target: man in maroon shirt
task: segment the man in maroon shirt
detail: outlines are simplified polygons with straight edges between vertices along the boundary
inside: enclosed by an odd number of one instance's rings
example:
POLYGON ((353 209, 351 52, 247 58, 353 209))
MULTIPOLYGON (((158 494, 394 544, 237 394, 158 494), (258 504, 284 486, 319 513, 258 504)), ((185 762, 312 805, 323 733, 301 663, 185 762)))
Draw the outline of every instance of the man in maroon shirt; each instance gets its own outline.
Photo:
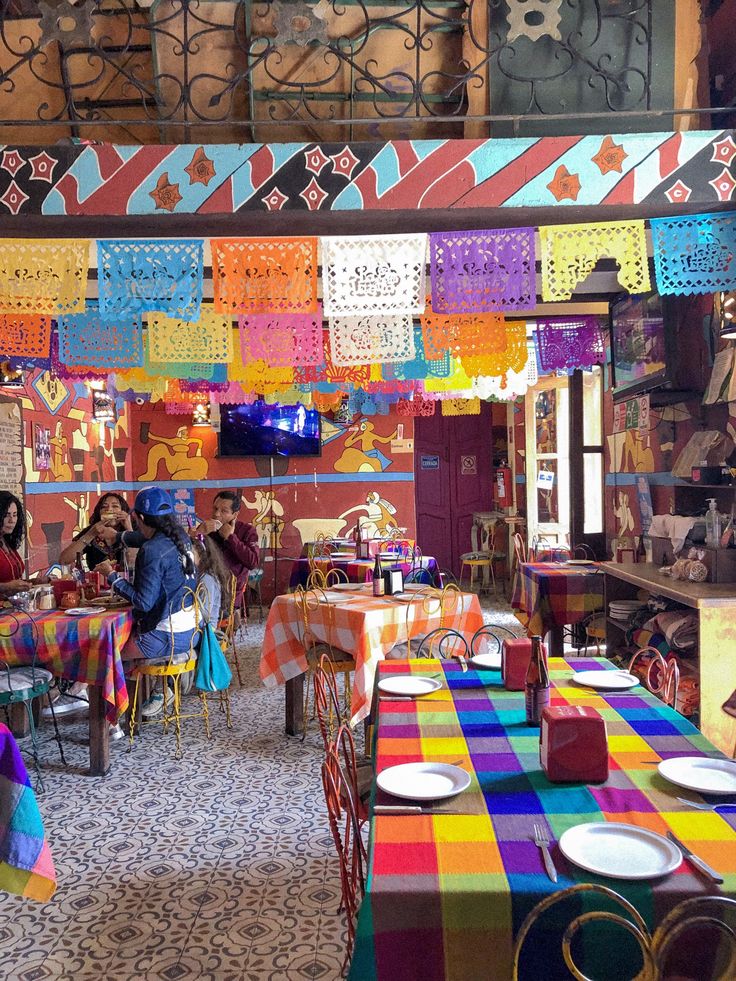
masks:
POLYGON ((239 609, 242 597, 246 587, 249 571, 257 567, 259 562, 259 552, 256 530, 252 524, 237 519, 241 504, 240 494, 224 489, 218 493, 213 502, 212 519, 203 522, 194 530, 194 534, 207 534, 214 543, 218 546, 229 569, 236 579, 236 609, 239 609))

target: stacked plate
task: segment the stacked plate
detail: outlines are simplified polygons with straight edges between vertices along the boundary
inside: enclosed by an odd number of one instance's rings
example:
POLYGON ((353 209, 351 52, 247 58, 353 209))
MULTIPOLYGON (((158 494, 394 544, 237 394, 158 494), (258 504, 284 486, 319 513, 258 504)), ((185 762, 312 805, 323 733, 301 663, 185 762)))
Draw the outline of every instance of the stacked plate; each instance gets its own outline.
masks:
POLYGON ((611 619, 623 622, 629 621, 635 613, 647 606, 639 600, 614 600, 609 603, 609 614, 611 619))

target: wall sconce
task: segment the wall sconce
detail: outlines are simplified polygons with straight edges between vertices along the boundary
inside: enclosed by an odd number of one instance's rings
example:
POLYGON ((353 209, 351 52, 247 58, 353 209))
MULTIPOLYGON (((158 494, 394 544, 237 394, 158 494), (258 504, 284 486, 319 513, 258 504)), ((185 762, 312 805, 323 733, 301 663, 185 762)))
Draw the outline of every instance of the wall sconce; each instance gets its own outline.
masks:
POLYGON ((107 392, 105 381, 96 379, 87 381, 86 385, 89 391, 92 402, 92 420, 100 424, 112 421, 116 421, 117 417, 114 398, 107 392))
POLYGON ((736 291, 721 291, 717 296, 717 302, 719 317, 719 335, 720 339, 729 340, 736 340, 736 291))
POLYGON ((0 387, 22 387, 24 383, 24 372, 21 370, 11 369, 9 361, 0 361, 0 387))
POLYGON ((192 425, 195 427, 210 426, 210 407, 209 403, 196 403, 193 408, 193 421, 192 425))

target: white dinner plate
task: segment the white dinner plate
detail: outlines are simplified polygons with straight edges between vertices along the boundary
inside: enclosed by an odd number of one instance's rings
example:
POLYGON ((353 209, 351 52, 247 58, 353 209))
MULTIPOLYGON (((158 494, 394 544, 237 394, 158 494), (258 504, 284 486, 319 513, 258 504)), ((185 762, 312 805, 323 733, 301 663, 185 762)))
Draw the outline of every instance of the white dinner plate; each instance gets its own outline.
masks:
POLYGON ((585 870, 602 875, 619 879, 644 880, 661 877, 677 869, 682 861, 681 851, 673 842, 657 833, 638 826, 615 822, 595 822, 574 826, 565 831, 559 841, 560 850, 567 859, 585 870))
POLYGON ((419 592, 425 590, 429 588, 434 588, 428 583, 409 583, 404 585, 404 592, 419 592))
POLYGON ((366 583, 352 583, 339 583, 335 584, 330 587, 330 591, 361 591, 366 587, 366 583))
POLYGON ((612 670, 590 670, 575 672, 572 676, 572 680, 577 684, 592 688, 604 690, 625 690, 640 684, 640 679, 626 671, 612 670))
POLYGON ((403 591, 388 595, 387 595, 386 599, 394 599, 403 602, 411 602, 416 600, 417 598, 414 594, 410 592, 403 591))
POLYGON ((64 610, 65 615, 72 616, 82 616, 90 614, 100 614, 100 608, 92 606, 89 607, 77 607, 64 610))
POLYGON ((633 600, 629 601, 609 601, 609 609, 614 610, 614 609, 623 610, 635 610, 647 605, 638 600, 633 600))
POLYGON ((383 791, 399 798, 413 800, 438 800, 453 797, 467 788, 471 781, 470 776, 465 770, 450 764, 434 762, 418 762, 396 765, 383 770, 377 777, 377 786, 383 791))
POLYGON ((387 694, 400 695, 424 695, 442 688, 441 682, 434 678, 418 675, 405 674, 392 676, 381 680, 378 684, 379 690, 387 694))
POLYGON ((318 590, 317 594, 321 603, 332 603, 343 602, 354 599, 356 597, 349 595, 344 595, 344 592, 339 592, 332 588, 322 591, 318 590))
POLYGON ((481 654, 470 657, 469 664, 476 668, 488 670, 500 670, 501 666, 501 651, 481 654))
POLYGON ((578 565, 583 566, 596 565, 595 560, 585 559, 568 559, 564 562, 569 565, 578 565))
POLYGON ((658 772, 669 781, 679 786, 702 793, 718 795, 729 795, 736 794, 736 762, 730 760, 699 757, 676 757, 658 763, 658 772))
POLYGON ((353 552, 341 551, 336 551, 331 553, 330 558, 337 559, 347 559, 354 558, 355 554, 353 552))

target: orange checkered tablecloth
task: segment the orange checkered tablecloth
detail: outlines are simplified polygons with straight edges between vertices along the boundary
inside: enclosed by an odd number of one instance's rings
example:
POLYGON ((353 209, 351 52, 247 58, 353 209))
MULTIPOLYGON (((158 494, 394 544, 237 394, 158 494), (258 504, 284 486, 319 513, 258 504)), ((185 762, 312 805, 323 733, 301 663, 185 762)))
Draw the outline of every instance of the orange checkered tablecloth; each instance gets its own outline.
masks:
MULTIPOLYGON (((427 634, 441 625, 459 631, 469 639, 484 623, 477 594, 461 593, 454 609, 446 611, 441 624, 439 604, 430 604, 430 609, 419 599, 409 602, 375 597, 366 592, 347 592, 334 602, 320 604, 310 615, 310 629, 316 639, 351 654, 357 663, 352 691, 351 722, 354 726, 369 714, 377 665, 394 646, 407 641, 408 631, 414 636, 427 634)), ((276 597, 271 606, 266 624, 263 648, 260 664, 260 677, 266 687, 275 687, 307 671, 307 662, 302 642, 303 624, 293 593, 276 597)))

